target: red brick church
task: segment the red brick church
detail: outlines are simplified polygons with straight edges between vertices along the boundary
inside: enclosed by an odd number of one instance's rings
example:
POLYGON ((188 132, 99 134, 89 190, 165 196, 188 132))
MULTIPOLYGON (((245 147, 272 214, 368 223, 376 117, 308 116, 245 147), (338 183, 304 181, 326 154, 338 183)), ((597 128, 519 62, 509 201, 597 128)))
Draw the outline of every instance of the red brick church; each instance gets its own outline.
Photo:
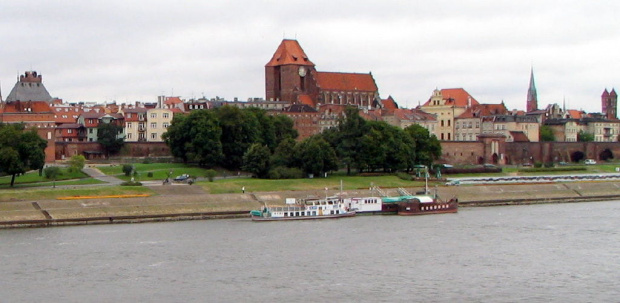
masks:
POLYGON ((293 104, 304 104, 316 108, 323 104, 355 105, 368 108, 372 107, 381 102, 377 86, 371 73, 356 73, 322 72, 316 70, 315 65, 304 52, 297 40, 284 39, 279 46, 271 59, 265 66, 266 100, 271 101, 287 101, 293 104))

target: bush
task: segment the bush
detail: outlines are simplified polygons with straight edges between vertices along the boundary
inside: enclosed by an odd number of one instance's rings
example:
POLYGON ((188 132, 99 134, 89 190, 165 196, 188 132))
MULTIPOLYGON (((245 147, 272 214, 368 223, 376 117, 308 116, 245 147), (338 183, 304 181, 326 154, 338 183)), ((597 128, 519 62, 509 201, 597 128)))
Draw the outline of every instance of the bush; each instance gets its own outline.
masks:
POLYGON ((535 168, 541 168, 542 166, 542 162, 535 162, 534 165, 535 168))
POLYGON ((270 170, 268 174, 268 178, 271 179, 299 179, 303 177, 303 173, 301 169, 297 168, 290 168, 282 166, 278 166, 270 170))
POLYGON ((153 172, 148 172, 147 175, 147 177, 152 178, 153 176, 153 172))
POLYGON ((129 164, 123 164, 122 170, 125 175, 125 176, 129 177, 130 176, 133 169, 133 165, 129 164))
POLYGON ((407 173, 401 172, 400 172, 396 174, 400 179, 408 181, 412 181, 413 180, 413 176, 407 173))
POLYGON ((149 164, 153 163, 152 159, 148 157, 147 157, 143 159, 142 163, 145 164, 149 164))
POLYGON ((137 181, 126 181, 120 184, 122 186, 142 186, 142 183, 137 181))
POLYGON ((84 156, 80 155, 75 155, 70 158, 68 163, 69 165, 69 171, 72 172, 78 172, 82 170, 84 168, 86 160, 84 156))
POLYGON ((213 182, 215 177, 217 174, 217 172, 215 170, 211 169, 205 171, 205 176, 208 180, 209 182, 213 182))
POLYGON ((552 162, 547 162, 542 165, 546 168, 549 168, 554 167, 554 163, 552 162))
POLYGON ((49 166, 44 169, 44 175, 46 179, 54 179, 61 175, 62 175, 61 170, 59 167, 55 166, 49 166))

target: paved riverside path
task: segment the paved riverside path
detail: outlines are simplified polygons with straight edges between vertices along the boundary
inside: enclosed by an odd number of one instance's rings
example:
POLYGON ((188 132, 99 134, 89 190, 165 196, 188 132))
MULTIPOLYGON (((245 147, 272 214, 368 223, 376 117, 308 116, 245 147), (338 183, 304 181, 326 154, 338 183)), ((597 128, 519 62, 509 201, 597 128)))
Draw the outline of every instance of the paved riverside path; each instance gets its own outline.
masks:
POLYGON ((95 167, 87 166, 85 166, 82 170, 83 172, 96 179, 108 183, 102 185, 119 185, 124 181, 120 179, 113 176, 109 176, 104 174, 100 170, 95 167))

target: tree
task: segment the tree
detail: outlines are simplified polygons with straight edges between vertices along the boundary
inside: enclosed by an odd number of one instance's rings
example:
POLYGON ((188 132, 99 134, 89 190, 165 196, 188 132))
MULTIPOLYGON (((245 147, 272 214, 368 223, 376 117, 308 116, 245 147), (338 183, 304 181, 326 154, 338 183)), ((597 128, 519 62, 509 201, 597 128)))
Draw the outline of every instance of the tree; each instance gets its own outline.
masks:
POLYGON ((53 180, 53 186, 55 189, 55 182, 57 178, 57 177, 61 175, 61 170, 59 167, 55 166, 50 166, 46 168, 45 167, 44 172, 45 178, 53 180))
POLYGON ((218 108, 215 111, 220 123, 222 133, 221 138, 221 142, 224 158, 222 165, 229 169, 239 169, 243 163, 243 156, 250 145, 260 141, 260 125, 256 117, 248 111, 244 111, 236 107, 230 106, 225 106, 218 108))
POLYGON ((97 142, 101 145, 105 152, 107 159, 111 153, 112 154, 118 153, 124 144, 124 138, 119 138, 119 134, 122 134, 123 130, 123 127, 114 123, 99 123, 97 130, 97 142))
POLYGON ((545 142, 551 142, 555 141, 555 137, 553 133, 553 131, 551 127, 547 125, 541 125, 540 130, 539 128, 540 137, 540 141, 545 142))
POLYGON ((306 139, 298 144, 296 148, 298 160, 301 165, 301 169, 307 174, 321 175, 326 172, 338 169, 336 153, 332 147, 319 134, 306 139))
POLYGON ((360 171, 365 164, 361 161, 360 157, 363 155, 358 152, 362 147, 361 139, 368 131, 367 123, 363 118, 359 116, 359 110, 355 107, 349 106, 345 109, 344 116, 339 119, 337 128, 330 129, 323 132, 323 137, 335 150, 338 156, 338 158, 347 169, 347 174, 350 174, 351 168, 356 166, 360 171))
POLYGON ((413 141, 415 149, 415 155, 413 163, 417 164, 421 164, 429 166, 437 159, 441 156, 441 145, 439 141, 435 135, 431 135, 427 129, 417 124, 413 124, 405 128, 405 132, 410 136, 413 141))
POLYGON ((70 158, 68 162, 69 166, 69 171, 72 172, 78 172, 82 170, 84 168, 86 160, 84 156, 82 155, 75 155, 70 158))
POLYGON ((296 143, 292 138, 286 138, 280 142, 280 143, 276 148, 270 160, 272 166, 275 167, 281 166, 288 167, 295 167, 295 160, 294 156, 296 143))
POLYGON ((246 152, 243 157, 243 163, 242 170, 252 173, 255 177, 262 178, 266 177, 268 172, 270 168, 269 157, 270 159, 270 151, 268 147, 259 143, 256 143, 251 145, 249 149, 246 152))
POLYGON ((189 161, 196 162, 201 166, 211 167, 219 165, 223 158, 223 152, 221 140, 222 132, 218 118, 212 111, 206 110, 193 111, 188 115, 174 117, 172 123, 162 137, 164 141, 170 148, 171 152, 174 156, 182 159, 185 164, 189 161))
POLYGON ((594 134, 586 132, 582 130, 581 130, 578 132, 577 139, 579 142, 590 142, 594 141, 594 134))
POLYGON ((19 174, 23 174, 28 170, 41 170, 45 164, 45 149, 48 143, 38 135, 34 129, 26 130, 23 124, 0 124, 0 171, 12 176, 10 186, 14 186, 15 177, 19 174))

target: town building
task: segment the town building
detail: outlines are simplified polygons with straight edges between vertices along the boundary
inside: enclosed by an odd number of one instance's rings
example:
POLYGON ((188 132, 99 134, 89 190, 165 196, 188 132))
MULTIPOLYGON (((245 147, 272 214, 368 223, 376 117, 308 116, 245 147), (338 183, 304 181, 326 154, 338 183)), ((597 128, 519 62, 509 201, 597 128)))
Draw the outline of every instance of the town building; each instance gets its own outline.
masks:
POLYGON ((480 103, 462 88, 452 88, 450 89, 435 89, 428 101, 421 106, 419 108, 425 112, 435 115, 438 122, 435 134, 436 133, 439 140, 444 141, 454 141, 454 126, 455 118, 461 115, 468 109, 479 104, 480 103))

